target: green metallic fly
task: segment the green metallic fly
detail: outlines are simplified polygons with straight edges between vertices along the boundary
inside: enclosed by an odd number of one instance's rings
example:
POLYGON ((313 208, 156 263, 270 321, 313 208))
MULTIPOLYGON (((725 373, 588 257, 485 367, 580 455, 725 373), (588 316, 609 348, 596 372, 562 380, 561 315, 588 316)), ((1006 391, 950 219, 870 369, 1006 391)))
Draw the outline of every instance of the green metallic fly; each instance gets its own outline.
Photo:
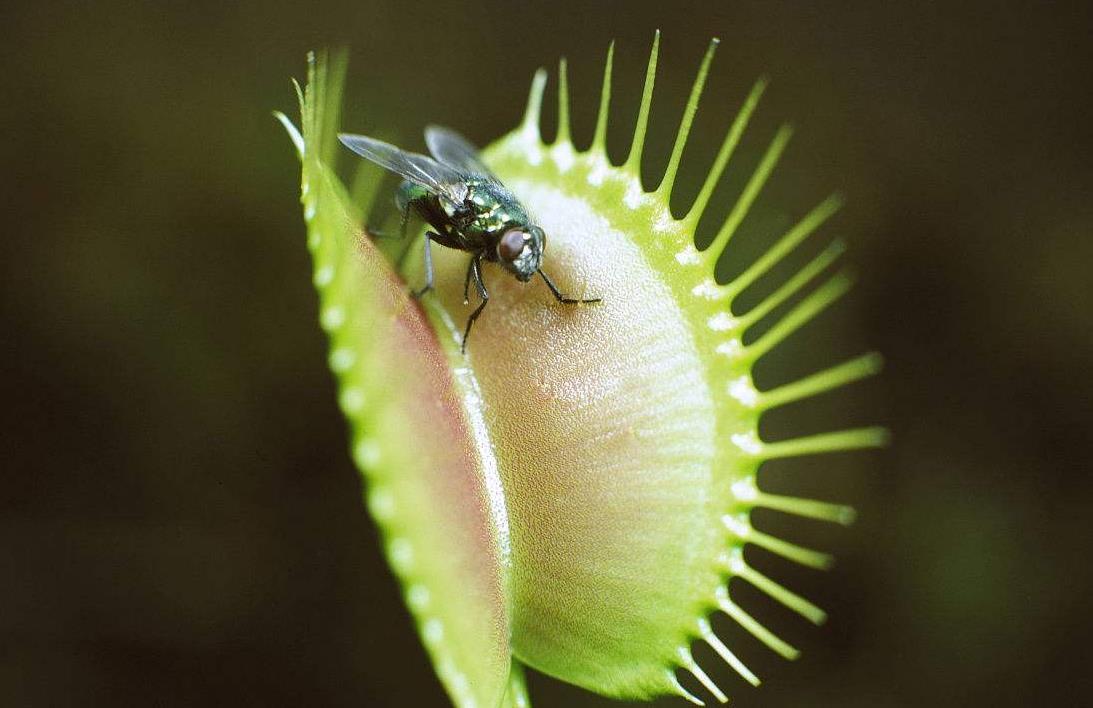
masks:
POLYGON ((455 131, 440 126, 428 126, 425 131, 426 143, 433 157, 404 151, 393 145, 363 135, 339 134, 340 141, 352 151, 404 178, 396 194, 396 203, 401 213, 401 232, 404 237, 411 208, 434 229, 425 233, 424 254, 426 285, 414 295, 419 298, 434 287, 431 242, 472 254, 464 281, 464 302, 468 304, 470 283, 473 279, 481 301, 467 321, 462 346, 464 353, 471 328, 490 298, 482 277, 482 262, 496 262, 522 282, 527 282, 536 274, 540 275, 557 300, 564 304, 597 303, 602 298, 578 299, 564 296, 542 268, 546 239, 543 229, 535 223, 515 196, 482 162, 475 147, 455 131))

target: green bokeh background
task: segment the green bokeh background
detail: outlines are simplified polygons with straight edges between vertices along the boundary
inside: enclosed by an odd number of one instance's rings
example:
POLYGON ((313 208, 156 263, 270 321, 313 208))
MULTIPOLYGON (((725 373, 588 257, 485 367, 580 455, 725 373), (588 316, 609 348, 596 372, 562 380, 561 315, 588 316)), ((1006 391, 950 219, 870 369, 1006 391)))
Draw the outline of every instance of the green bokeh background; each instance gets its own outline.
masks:
MULTIPOLYGON (((790 219, 838 188, 850 204, 824 233, 846 237, 860 281, 852 297, 759 367, 759 384, 770 385, 877 347, 889 360, 882 379, 768 417, 762 432, 772 438, 882 420, 896 435, 890 450, 784 462, 767 467, 766 485, 854 503, 861 518, 849 531, 761 515, 760 525, 838 553, 837 567, 822 575, 755 554, 754 563, 830 610, 831 622, 817 631, 755 593, 742 593, 750 609, 805 652, 789 665, 725 622, 718 629, 767 682, 754 691, 705 653, 698 656, 741 706, 1075 705, 1089 699, 1090 511, 1093 493, 1087 441, 1093 397, 1093 198, 1090 9, 1028 3, 847 3, 822 7, 786 2, 478 2, 437 5, 386 2, 144 3, 105 2, 6 5, 0 12, 4 89, 2 286, 0 553, 0 703, 13 706, 444 706, 445 699, 414 633, 363 507, 319 331, 298 201, 298 164, 270 109, 295 110, 288 76, 303 77, 306 50, 343 43, 352 49, 346 126, 421 149, 420 130, 428 121, 451 124, 482 143, 516 124, 533 69, 568 56, 578 145, 590 138, 603 51, 618 38, 612 152, 624 151, 653 28, 665 32, 646 163, 650 176, 664 164, 694 69, 710 35, 723 38, 680 183, 690 195, 752 80, 766 72, 773 82, 718 199, 723 213, 781 119, 795 120, 795 141, 724 266, 737 271, 790 219)), ((538 706, 608 706, 614 703, 534 675, 531 695, 538 706)))

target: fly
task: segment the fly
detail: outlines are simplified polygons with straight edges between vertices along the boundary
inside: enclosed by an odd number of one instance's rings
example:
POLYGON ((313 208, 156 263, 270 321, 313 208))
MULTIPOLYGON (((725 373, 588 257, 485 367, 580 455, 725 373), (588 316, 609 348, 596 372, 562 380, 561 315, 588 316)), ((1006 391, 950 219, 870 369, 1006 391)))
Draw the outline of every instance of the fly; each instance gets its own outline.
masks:
POLYGON ((464 280, 464 303, 468 304, 472 279, 481 301, 467 321, 462 343, 464 353, 471 328, 490 300, 482 276, 482 262, 497 263, 521 282, 528 282, 536 273, 541 277, 559 303, 570 305, 601 302, 601 298, 579 299, 564 295, 542 268, 547 237, 512 192, 484 165, 475 146, 453 130, 430 125, 425 131, 425 140, 432 157, 405 151, 393 145, 363 135, 339 134, 344 145, 358 154, 404 178, 396 193, 396 203, 401 214, 401 232, 404 237, 411 209, 433 228, 425 234, 423 254, 426 282, 414 295, 418 298, 434 288, 431 242, 472 254, 464 280))

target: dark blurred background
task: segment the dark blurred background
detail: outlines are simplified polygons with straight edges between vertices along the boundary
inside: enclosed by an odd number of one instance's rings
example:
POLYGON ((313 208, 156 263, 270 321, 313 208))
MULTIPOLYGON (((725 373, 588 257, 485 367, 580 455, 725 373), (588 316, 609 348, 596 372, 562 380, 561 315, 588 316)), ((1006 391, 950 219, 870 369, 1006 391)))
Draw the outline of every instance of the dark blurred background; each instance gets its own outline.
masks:
MULTIPOLYGON (((298 199, 298 164, 270 109, 296 111, 289 76, 303 77, 307 49, 344 44, 352 48, 346 126, 420 148, 420 127, 437 120, 485 143, 516 124, 533 69, 569 57, 577 143, 590 139, 604 49, 618 38, 612 152, 622 157, 653 29, 664 31, 647 166, 650 176, 664 164, 694 70, 710 35, 723 38, 681 182, 691 195, 749 84, 764 72, 773 83, 718 197, 725 209, 781 120, 794 120, 797 136, 724 267, 738 270, 787 221, 838 188, 850 204, 823 233, 845 237, 860 281, 852 295, 759 368, 758 381, 768 386, 876 347, 889 362, 882 378, 765 419, 764 434, 773 437, 881 421, 895 432, 890 450, 771 464, 764 483, 855 504, 861 520, 848 530, 761 516, 759 523, 836 553, 840 562, 826 575, 755 555, 755 563, 830 610, 831 620, 818 631, 753 592, 747 606, 805 652, 797 663, 785 663, 725 622, 720 628, 767 683, 753 691, 723 667, 712 671, 742 706, 1076 705, 1088 701, 1093 479, 1089 463, 1093 288, 1093 133, 1090 129, 1093 11, 1034 3, 847 3, 822 7, 786 2, 476 2, 144 3, 108 1, 6 5, 0 11, 3 101, 2 373, 0 524, 0 704, 13 706, 446 705, 364 513, 319 329, 298 199)), ((538 706, 607 706, 613 703, 536 675, 530 689, 538 706)))

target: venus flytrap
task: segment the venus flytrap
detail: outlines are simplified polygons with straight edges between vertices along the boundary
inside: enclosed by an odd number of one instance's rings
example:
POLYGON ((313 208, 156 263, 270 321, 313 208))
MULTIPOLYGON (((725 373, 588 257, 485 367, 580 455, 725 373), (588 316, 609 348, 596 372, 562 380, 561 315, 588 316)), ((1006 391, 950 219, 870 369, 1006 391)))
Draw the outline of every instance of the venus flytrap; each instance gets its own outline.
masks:
POLYGON ((789 128, 779 130, 714 239, 703 252, 694 247, 694 231, 765 87, 760 81, 746 98, 691 209, 676 219, 668 206, 716 42, 703 58, 664 176, 652 192, 643 189, 639 172, 659 49, 655 40, 631 149, 623 165, 612 165, 605 152, 612 62, 609 49, 594 139, 588 151, 578 151, 571 142, 565 62, 559 66, 559 127, 556 141, 545 145, 538 130, 546 72, 536 73, 523 123, 482 153, 493 169, 534 213, 548 235, 547 262, 561 289, 576 296, 603 295, 604 303, 564 309, 547 291, 486 268, 491 300, 462 356, 464 253, 435 249, 437 290, 419 302, 366 238, 358 236, 359 212, 330 170, 343 63, 313 59, 307 91, 301 96, 302 135, 282 116, 303 161, 302 199, 321 306, 320 321, 331 340, 330 362, 354 436, 355 459, 368 484, 368 506, 386 538, 388 554, 437 671, 454 703, 461 706, 527 705, 522 664, 608 696, 643 699, 671 693, 701 703, 677 678, 687 671, 718 701, 726 696, 694 659, 693 643, 704 642, 751 684, 760 682, 711 628, 710 616, 722 611, 778 654, 792 659, 799 653, 733 600, 734 584, 747 582, 813 622, 823 622, 824 611, 747 564, 742 551, 750 543, 808 567, 829 566, 830 556, 759 531, 749 521, 755 507, 845 524, 854 518, 847 506, 764 492, 755 477, 764 460, 875 446, 886 439, 882 429, 864 428, 767 443, 757 433, 763 412, 855 381, 879 370, 879 357, 866 355, 778 388, 760 392, 751 380, 752 365, 846 291, 850 278, 837 274, 800 299, 779 321, 746 345, 746 333, 827 270, 842 249, 836 242, 749 311, 738 311, 736 298, 838 210, 838 198, 824 200, 733 282, 719 284, 713 267, 757 197, 790 138, 789 128))

